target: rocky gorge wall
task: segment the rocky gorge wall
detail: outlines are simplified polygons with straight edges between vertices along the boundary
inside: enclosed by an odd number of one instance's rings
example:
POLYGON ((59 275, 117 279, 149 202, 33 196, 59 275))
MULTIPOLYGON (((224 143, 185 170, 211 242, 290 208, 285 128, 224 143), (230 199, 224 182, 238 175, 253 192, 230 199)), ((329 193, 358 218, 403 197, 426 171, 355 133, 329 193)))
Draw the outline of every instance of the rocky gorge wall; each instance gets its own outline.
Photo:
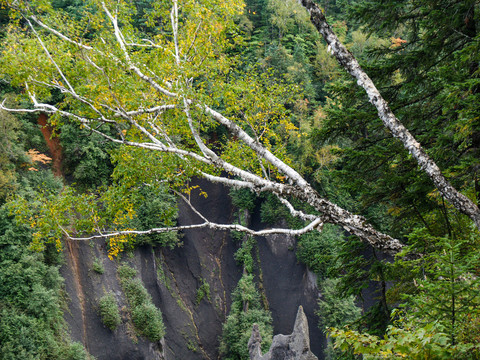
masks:
MULTIPOLYGON (((230 296, 240 278, 242 270, 235 262, 234 255, 239 246, 227 232, 206 229, 185 231, 181 239, 183 245, 172 249, 157 247, 143 246, 112 261, 108 259, 104 241, 86 242, 67 242, 65 249, 65 264, 62 269, 68 308, 65 314, 73 340, 80 341, 97 360, 110 359, 192 359, 220 359, 218 348, 223 323, 229 311, 231 302, 230 296), (137 336, 128 317, 127 305, 116 271, 121 264, 127 264, 135 269, 156 306, 161 309, 166 329, 166 334, 162 343, 152 343, 141 337, 137 336), (108 292, 113 292, 121 309, 122 323, 114 332, 103 325, 98 314, 98 300, 108 292), (101 264, 104 270, 101 274, 93 270, 94 262, 101 264), (209 288, 209 292, 201 298, 199 288, 209 288)), ((271 236, 257 240, 259 265, 257 271, 265 295, 273 318, 274 334, 288 334, 292 332, 298 307, 302 305, 309 324, 311 350, 322 360, 322 349, 325 345, 325 337, 317 327, 318 319, 314 313, 318 296, 316 277, 296 260, 294 239, 283 236, 271 236)), ((210 220, 222 223, 232 222, 234 212, 227 190, 222 186, 200 181, 199 186, 209 195, 206 199, 198 196, 198 192, 192 194, 192 203, 210 220)), ((184 203, 179 203, 179 225, 192 224, 200 220, 184 203)), ((252 221, 253 226, 261 226, 254 214, 252 221)))

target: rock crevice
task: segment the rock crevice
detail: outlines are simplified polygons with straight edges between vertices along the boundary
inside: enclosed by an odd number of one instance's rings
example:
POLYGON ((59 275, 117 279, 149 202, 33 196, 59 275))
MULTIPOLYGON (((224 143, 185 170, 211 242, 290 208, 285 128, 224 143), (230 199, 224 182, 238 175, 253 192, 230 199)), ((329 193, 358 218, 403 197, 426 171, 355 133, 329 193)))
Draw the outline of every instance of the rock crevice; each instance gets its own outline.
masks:
POLYGON ((252 334, 248 343, 250 360, 319 360, 311 351, 310 348, 309 331, 307 318, 303 310, 302 306, 299 306, 292 335, 283 335, 281 334, 274 336, 271 347, 267 353, 262 356, 261 351, 261 341, 262 341, 257 324, 253 324, 252 334))

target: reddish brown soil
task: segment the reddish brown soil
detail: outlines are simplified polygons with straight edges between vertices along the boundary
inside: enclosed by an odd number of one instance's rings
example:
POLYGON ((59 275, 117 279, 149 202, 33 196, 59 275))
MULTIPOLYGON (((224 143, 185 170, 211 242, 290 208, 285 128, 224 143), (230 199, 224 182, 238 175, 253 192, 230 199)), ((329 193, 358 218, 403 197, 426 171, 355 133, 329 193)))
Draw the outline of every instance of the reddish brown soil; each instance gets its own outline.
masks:
POLYGON ((88 351, 89 346, 87 328, 86 312, 85 295, 82 284, 81 271, 80 265, 78 261, 79 257, 78 242, 71 240, 64 240, 67 246, 66 253, 68 258, 67 262, 69 266, 72 270, 75 289, 76 293, 78 297, 81 313, 82 335, 83 344, 88 351))
POLYGON ((53 128, 49 125, 47 121, 48 119, 46 114, 41 113, 38 118, 37 123, 41 126, 41 130, 49 149, 50 154, 52 158, 52 169, 55 176, 61 177, 63 176, 61 167, 63 155, 59 137, 58 136, 52 137, 53 132, 53 128))

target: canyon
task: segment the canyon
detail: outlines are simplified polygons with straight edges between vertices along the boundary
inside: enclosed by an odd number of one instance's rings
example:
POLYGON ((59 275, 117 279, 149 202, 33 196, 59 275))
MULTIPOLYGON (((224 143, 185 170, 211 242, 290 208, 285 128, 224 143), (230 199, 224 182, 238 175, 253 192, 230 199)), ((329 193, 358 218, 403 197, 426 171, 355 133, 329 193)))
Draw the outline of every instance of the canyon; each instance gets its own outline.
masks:
MULTIPOLYGON (((234 254, 240 245, 227 232, 208 230, 190 230, 184 232, 180 238, 181 244, 173 249, 159 247, 143 246, 123 254, 112 261, 108 258, 105 241, 76 242, 68 240, 65 249, 65 263, 61 270, 64 279, 68 306, 65 317, 70 329, 72 339, 81 342, 97 360, 108 359, 192 359, 220 359, 218 348, 222 327, 230 308, 231 294, 242 274, 242 268, 235 261, 234 254), (156 306, 162 311, 166 330, 165 338, 160 343, 152 343, 136 335, 128 318, 127 304, 117 276, 117 268, 122 264, 126 264, 135 269, 156 306), (108 292, 113 292, 121 308, 122 324, 113 332, 103 325, 98 314, 98 300, 108 292), (208 283, 209 293, 199 300, 197 294, 201 286, 208 283), (101 264, 103 270, 101 274, 93 270, 94 262, 101 264)), ((297 260, 295 253, 295 238, 275 235, 257 239, 256 280, 265 302, 272 314, 274 334, 288 334, 292 332, 298 307, 302 306, 309 323, 311 348, 314 354, 321 360, 326 338, 318 327, 318 319, 315 313, 319 292, 315 275, 297 260)), ((200 186, 191 196, 191 201, 209 220, 226 223, 232 220, 235 213, 226 188, 200 180, 195 184, 200 186), (209 195, 206 199, 199 196, 200 189, 209 195)), ((191 224, 200 221, 189 207, 179 202, 178 225, 191 224)), ((255 228, 262 226, 258 215, 254 212, 251 217, 252 224, 255 228)))

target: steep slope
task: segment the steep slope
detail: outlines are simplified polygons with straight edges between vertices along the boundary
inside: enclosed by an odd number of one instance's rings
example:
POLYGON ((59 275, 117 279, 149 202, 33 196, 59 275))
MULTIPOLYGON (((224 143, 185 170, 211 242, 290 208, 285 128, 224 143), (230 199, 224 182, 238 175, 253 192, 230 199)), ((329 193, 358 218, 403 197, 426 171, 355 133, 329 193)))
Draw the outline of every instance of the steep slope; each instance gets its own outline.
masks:
MULTIPOLYGON (((182 238, 183 245, 172 250, 165 248, 142 247, 113 261, 107 259, 105 246, 102 242, 70 244, 67 248, 67 260, 62 272, 66 280, 66 289, 69 299, 69 308, 65 315, 70 326, 73 339, 82 342, 92 355, 99 360, 106 359, 219 359, 218 346, 223 324, 230 308, 230 295, 240 278, 242 269, 235 263, 234 254, 238 247, 228 233, 208 230, 185 231, 182 238), (166 332, 163 344, 152 344, 140 337, 136 336, 128 316, 127 305, 116 275, 116 268, 124 262, 137 270, 138 274, 156 306, 162 309, 166 332), (103 325, 98 314, 98 299, 108 292, 114 292, 122 310, 122 323, 113 333, 103 325), (104 271, 101 275, 93 270, 93 262, 102 264, 104 271)), ((318 329, 314 311, 318 294, 315 279, 304 266, 298 263, 293 250, 295 246, 293 239, 277 237, 258 240, 258 257, 260 262, 262 285, 273 316, 275 333, 288 333, 292 331, 298 306, 302 305, 309 320, 312 351, 320 356, 325 339, 318 329)), ((199 186, 209 194, 205 200, 192 192, 192 201, 209 219, 219 222, 231 221, 233 211, 227 191, 224 187, 200 181, 199 186)), ((190 224, 197 222, 196 215, 185 204, 179 203, 179 224, 190 224)))

